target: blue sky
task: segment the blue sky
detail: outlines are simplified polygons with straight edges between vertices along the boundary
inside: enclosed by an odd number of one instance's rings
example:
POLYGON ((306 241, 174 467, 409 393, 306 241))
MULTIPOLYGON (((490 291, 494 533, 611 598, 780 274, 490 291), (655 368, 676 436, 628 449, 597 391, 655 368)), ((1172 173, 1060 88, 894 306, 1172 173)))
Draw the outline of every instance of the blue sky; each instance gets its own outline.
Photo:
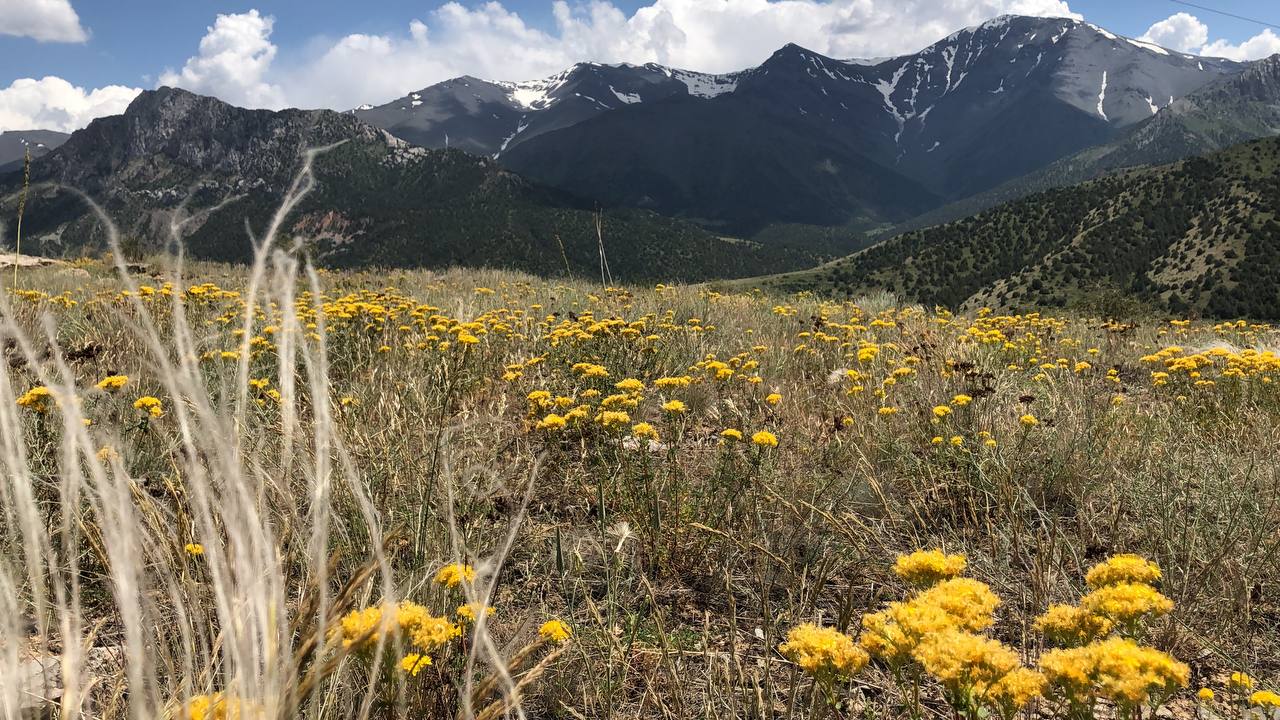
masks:
MULTIPOLYGON (((1276 30, 1166 0, 823 0, 574 0, 553 5, 553 0, 503 0, 499 2, 399 0, 354 3, 349 0, 41 0, 0 0, 0 131, 28 123, 71 128, 97 115, 118 111, 136 91, 165 82, 212 94, 242 105, 351 107, 362 102, 381 102, 448 77, 466 73, 497 79, 540 77, 578 60, 657 62, 718 73, 755 64, 788 40, 839 57, 891 55, 916 50, 956 29, 1001 12, 1075 15, 1119 33, 1137 38, 1161 22, 1150 38, 1179 50, 1244 58, 1280 52, 1276 30)), ((1280 4, 1272 0, 1198 0, 1197 5, 1280 24, 1280 4)))

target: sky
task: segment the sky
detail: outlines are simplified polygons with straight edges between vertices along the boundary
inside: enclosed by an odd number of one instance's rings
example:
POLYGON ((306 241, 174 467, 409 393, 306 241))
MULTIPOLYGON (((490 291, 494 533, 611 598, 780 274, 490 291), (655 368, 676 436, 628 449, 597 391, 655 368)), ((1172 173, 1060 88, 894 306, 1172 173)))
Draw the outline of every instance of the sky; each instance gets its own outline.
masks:
POLYGON ((120 113, 138 92, 162 85, 179 86, 247 107, 324 107, 344 110, 365 103, 380 104, 439 81, 466 74, 500 81, 546 77, 579 61, 657 63, 707 72, 726 72, 754 66, 788 41, 838 58, 879 57, 915 52, 954 31, 1004 13, 1081 18, 1122 35, 1144 39, 1178 51, 1247 60, 1280 52, 1280 17, 1280 4, 1273 0, 1198 0, 1192 5, 1171 0, 489 0, 363 0, 0 0, 0 130, 31 129, 76 130, 96 117, 120 113))

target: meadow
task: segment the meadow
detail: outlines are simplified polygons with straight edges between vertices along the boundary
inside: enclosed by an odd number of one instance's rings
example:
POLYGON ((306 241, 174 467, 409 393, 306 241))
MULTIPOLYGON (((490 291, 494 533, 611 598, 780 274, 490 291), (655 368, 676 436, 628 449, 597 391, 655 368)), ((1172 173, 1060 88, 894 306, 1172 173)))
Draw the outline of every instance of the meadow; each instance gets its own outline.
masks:
POLYGON ((314 272, 281 254, 253 267, 153 260, 130 273, 106 259, 21 271, 0 304, 0 716, 75 718, 1008 718, 1271 717, 1280 705, 1280 492, 1278 488, 1280 373, 1276 328, 1256 323, 967 313, 900 305, 888 294, 845 301, 688 287, 611 287, 490 270, 314 272))

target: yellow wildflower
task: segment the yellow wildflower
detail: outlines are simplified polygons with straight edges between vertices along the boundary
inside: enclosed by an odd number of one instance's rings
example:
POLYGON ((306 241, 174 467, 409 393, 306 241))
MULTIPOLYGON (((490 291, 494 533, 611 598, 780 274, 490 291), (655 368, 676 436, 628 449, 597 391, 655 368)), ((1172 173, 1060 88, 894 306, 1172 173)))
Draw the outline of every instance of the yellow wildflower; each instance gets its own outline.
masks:
POLYGON ((48 411, 52 395, 50 389, 44 386, 38 386, 30 389, 16 400, 17 405, 37 413, 42 414, 48 411))
POLYGON ((1090 588, 1097 588, 1124 583, 1133 583, 1152 584, 1161 580, 1161 572, 1156 564, 1135 554, 1120 554, 1112 557, 1092 567, 1086 574, 1086 582, 1090 588))
POLYGON ((776 435, 771 432, 762 430, 753 434, 751 440, 755 445, 763 447, 777 447, 779 441, 776 435))
POLYGON ((654 440, 658 440, 658 432, 651 424, 644 422, 633 425, 632 430, 632 435, 637 438, 654 440))
POLYGON ((811 623, 805 623, 790 629, 786 641, 779 646, 779 651, 812 676, 823 678, 847 678, 861 670, 869 660, 868 654, 857 646, 851 637, 832 628, 824 628, 811 623))
POLYGON ((401 670, 407 673, 411 676, 415 676, 424 668, 432 664, 432 660, 429 655, 417 653, 412 653, 405 656, 400 662, 399 666, 401 670))
POLYGON ((124 387, 129 382, 129 378, 124 375, 112 375, 106 377, 97 383, 95 387, 100 390, 110 392, 118 390, 124 387))
POLYGON ((133 404, 134 408, 153 418, 157 418, 163 416, 163 406, 160 400, 151 396, 145 396, 137 399, 133 404))
POLYGON ((929 587, 943 580, 955 577, 962 573, 967 563, 965 556, 960 554, 947 555, 940 550, 920 550, 909 554, 898 557, 893 568, 895 573, 909 584, 919 587, 929 587))
POLYGON ((1062 604, 1050 605, 1047 611, 1036 619, 1034 626, 1052 644, 1069 647, 1082 645, 1106 635, 1112 628, 1112 622, 1107 618, 1079 607, 1062 604))
POLYGON ((1237 671, 1232 673, 1229 678, 1228 684, 1232 689, 1239 690, 1245 690, 1252 689, 1254 685, 1252 677, 1245 673, 1237 671))
POLYGON ((456 587, 465 582, 471 583, 476 577, 475 569, 470 565, 466 564, 455 563, 446 565, 439 570, 435 577, 435 582, 450 588, 456 587))
POLYGON ((572 636, 572 632, 568 625, 559 619, 551 619, 541 625, 539 629, 539 636, 544 639, 552 642, 559 643, 565 642, 572 636))
POLYGON ((566 427, 567 423, 566 419, 558 414, 550 413, 536 423, 536 429, 540 430, 553 431, 562 429, 566 427))
POLYGON ((1146 615, 1159 616, 1168 613, 1173 607, 1173 602, 1150 586, 1142 583, 1122 583, 1098 588, 1081 599, 1081 607, 1089 612, 1101 615, 1120 623, 1129 623, 1146 615))
POLYGON ((456 610, 456 616, 461 620, 465 622, 474 622, 482 611, 485 616, 492 616, 495 612, 495 608, 477 603, 472 603, 459 606, 456 610))
POLYGON ((1249 701, 1251 706, 1271 710, 1275 710, 1280 709, 1280 694, 1266 690, 1253 692, 1250 696, 1249 701))

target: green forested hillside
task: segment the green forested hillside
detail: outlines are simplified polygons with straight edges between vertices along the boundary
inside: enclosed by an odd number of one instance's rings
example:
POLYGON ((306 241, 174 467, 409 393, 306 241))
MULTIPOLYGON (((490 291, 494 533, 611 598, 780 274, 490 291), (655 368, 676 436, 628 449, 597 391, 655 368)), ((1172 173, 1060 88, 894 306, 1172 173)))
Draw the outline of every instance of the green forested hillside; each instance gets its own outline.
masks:
MULTIPOLYGON (((240 262, 253 258, 251 234, 263 232, 299 170, 306 148, 332 146, 313 163, 314 188, 283 222, 281 247, 303 247, 318 262, 329 266, 500 267, 548 275, 601 277, 601 237, 614 282, 698 281, 808 267, 854 249, 806 249, 801 242, 760 243, 727 241, 696 225, 637 209, 606 209, 597 216, 595 204, 534 183, 485 159, 456 150, 429 150, 410 146, 348 115, 327 111, 242 110, 210 98, 168 88, 141 94, 124 115, 98 119, 32 166, 32 190, 24 212, 24 250, 49 255, 93 253, 104 249, 108 233, 72 187, 97 200, 118 226, 128 247, 144 254, 166 248, 173 218, 185 218, 181 240, 195 258, 240 262)), ((0 174, 0 248, 16 236, 16 209, 22 191, 22 173, 0 174)))
POLYGON ((900 235, 880 245, 813 270, 766 278, 758 284, 787 289, 808 289, 852 295, 880 289, 892 290, 913 301, 950 306, 1060 306, 1085 302, 1117 290, 1161 309, 1221 316, 1280 318, 1280 138, 1249 142, 1206 157, 1134 171, 1025 198, 957 222, 900 235))

